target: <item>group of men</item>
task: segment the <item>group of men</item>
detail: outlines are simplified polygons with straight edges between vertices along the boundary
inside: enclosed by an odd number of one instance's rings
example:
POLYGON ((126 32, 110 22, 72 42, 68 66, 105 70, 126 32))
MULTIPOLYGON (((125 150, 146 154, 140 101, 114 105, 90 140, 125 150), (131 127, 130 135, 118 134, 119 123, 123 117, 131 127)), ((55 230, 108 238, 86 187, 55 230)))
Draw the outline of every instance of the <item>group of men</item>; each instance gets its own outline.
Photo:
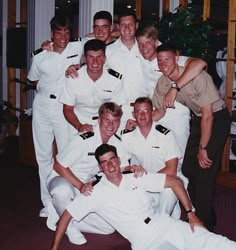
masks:
POLYGON ((232 249, 236 244, 227 239, 210 233, 205 229, 196 229, 202 226, 201 220, 210 231, 215 224, 215 219, 212 213, 214 183, 230 121, 229 115, 210 78, 203 70, 206 64, 200 59, 182 57, 177 54, 174 48, 166 44, 160 45, 157 29, 152 25, 138 27, 138 21, 134 12, 129 9, 120 14, 118 21, 120 36, 116 41, 111 37, 112 25, 112 17, 108 11, 100 11, 94 15, 94 40, 70 42, 70 20, 64 16, 55 16, 51 21, 51 48, 35 55, 28 76, 29 80, 36 82, 37 91, 33 106, 33 136, 40 177, 41 197, 44 207, 40 212, 40 216, 47 217, 47 224, 49 228, 56 231, 54 243, 51 249, 57 249, 60 241, 65 231, 71 242, 80 245, 87 241, 81 232, 90 232, 108 234, 117 230, 131 242, 133 249, 166 249, 167 245, 172 249, 221 249, 222 244, 232 249), (129 216, 124 206, 127 200, 134 214, 133 223, 139 215, 142 220, 134 226, 135 230, 125 227, 129 221, 122 225, 116 221, 122 216, 129 216), (183 204, 192 228, 195 226, 195 233, 189 232, 185 224, 179 221, 180 211, 178 200, 183 204), (165 224, 176 238, 169 239, 161 229, 165 224), (195 115, 193 128, 189 136, 190 108, 195 115), (57 146, 57 157, 53 157, 53 142, 54 138, 57 146), (124 198, 113 204, 116 194, 124 198), (120 171, 133 172, 124 177, 120 171), (202 237, 198 245, 194 243, 198 237, 202 237), (105 192, 101 204, 96 201, 102 197, 105 192), (185 189, 187 185, 191 201, 185 189), (142 233, 147 229, 147 233, 142 238, 142 233), (209 246, 213 242, 218 248, 209 246), (189 181, 182 174, 181 167, 189 181), (137 189, 137 195, 130 191, 137 189), (112 206, 104 209, 109 202, 112 206), (142 190, 139 194, 139 184, 142 190), (118 186, 117 190, 111 186, 118 186), (179 234, 183 232, 184 238, 179 234), (94 185, 101 178, 100 182, 94 185))

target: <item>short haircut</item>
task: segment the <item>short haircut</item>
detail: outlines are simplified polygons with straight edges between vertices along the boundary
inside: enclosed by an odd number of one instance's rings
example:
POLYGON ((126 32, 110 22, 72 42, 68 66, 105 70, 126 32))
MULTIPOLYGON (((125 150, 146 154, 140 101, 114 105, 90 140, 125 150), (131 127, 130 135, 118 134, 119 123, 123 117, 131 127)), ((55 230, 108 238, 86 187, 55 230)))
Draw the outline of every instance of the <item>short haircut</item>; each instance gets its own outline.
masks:
POLYGON ((113 102, 107 102, 103 103, 100 107, 98 113, 100 118, 103 114, 108 113, 112 114, 115 117, 122 117, 123 113, 123 112, 120 106, 117 104, 113 102))
POLYGON ((84 46, 84 55, 86 55, 88 51, 92 51, 90 50, 95 51, 102 50, 104 52, 104 56, 105 54, 106 44, 102 41, 97 39, 94 39, 87 41, 84 46))
POLYGON ((124 9, 119 13, 118 18, 118 23, 120 23, 120 19, 123 17, 132 16, 134 19, 136 23, 138 21, 135 11, 129 8, 126 8, 124 9))
POLYGON ((55 15, 51 20, 50 23, 51 31, 59 30, 63 28, 68 28, 71 32, 72 25, 71 27, 71 22, 68 16, 67 16, 60 14, 59 15, 55 15))
POLYGON ((152 110, 153 108, 152 100, 148 97, 140 97, 136 99, 134 105, 134 109, 135 107, 135 105, 139 103, 146 103, 150 105, 150 106, 152 110))
POLYGON ((116 146, 115 148, 114 146, 107 144, 101 144, 95 151, 95 157, 99 164, 100 164, 100 160, 99 158, 103 155, 109 152, 113 152, 114 153, 116 157, 118 157, 117 152, 116 146))
POLYGON ((112 23, 112 14, 111 16, 110 12, 106 11, 98 11, 100 12, 96 12, 93 18, 93 22, 94 24, 96 20, 100 19, 104 19, 108 20, 111 25, 112 23))
POLYGON ((159 39, 158 34, 158 30, 155 26, 154 24, 145 24, 143 25, 139 25, 138 29, 136 31, 136 36, 137 38, 141 36, 145 36, 145 37, 153 39, 155 41, 157 41, 159 39))
POLYGON ((156 51, 157 53, 166 51, 170 51, 174 54, 176 55, 178 54, 176 49, 172 44, 168 43, 165 43, 161 44, 161 45, 157 47, 156 51))

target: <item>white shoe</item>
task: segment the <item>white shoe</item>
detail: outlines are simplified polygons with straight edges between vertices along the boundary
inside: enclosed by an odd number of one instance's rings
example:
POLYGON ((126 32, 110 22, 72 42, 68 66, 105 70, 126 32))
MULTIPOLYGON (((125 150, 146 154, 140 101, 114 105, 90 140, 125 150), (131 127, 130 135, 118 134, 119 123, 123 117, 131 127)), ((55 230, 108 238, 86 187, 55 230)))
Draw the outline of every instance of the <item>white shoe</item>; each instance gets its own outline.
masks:
POLYGON ((76 226, 76 221, 72 219, 68 226, 66 233, 68 237, 70 242, 77 245, 81 245, 86 243, 87 241, 83 235, 80 231, 77 225, 76 226))
POLYGON ((83 236, 81 232, 77 233, 76 235, 72 234, 69 234, 67 231, 66 233, 68 237, 70 242, 77 245, 82 245, 86 243, 87 243, 87 241, 85 237, 83 236))
POLYGON ((49 208, 45 207, 41 209, 39 213, 39 217, 44 217, 42 218, 47 217, 48 217, 48 209, 49 208))

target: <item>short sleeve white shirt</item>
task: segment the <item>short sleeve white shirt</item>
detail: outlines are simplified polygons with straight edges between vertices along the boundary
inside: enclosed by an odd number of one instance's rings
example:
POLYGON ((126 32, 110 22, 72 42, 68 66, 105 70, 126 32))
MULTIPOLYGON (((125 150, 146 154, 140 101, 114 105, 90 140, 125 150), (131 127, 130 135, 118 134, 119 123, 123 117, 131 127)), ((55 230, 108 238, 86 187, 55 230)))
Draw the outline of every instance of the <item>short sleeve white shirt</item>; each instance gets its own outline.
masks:
MULTIPOLYGON (((78 134, 74 135, 63 151, 57 156, 57 160, 60 164, 66 168, 70 168, 76 177, 85 182, 91 180, 99 171, 98 164, 95 158, 95 152, 96 148, 102 144, 102 141, 100 133, 99 126, 95 126, 94 129, 94 135, 86 137, 86 136, 78 134)), ((124 149, 122 141, 114 134, 110 139, 108 143, 116 147, 121 160, 121 166, 123 167, 128 165, 128 156, 124 149)))
POLYGON ((134 130, 130 132, 126 133, 122 135, 122 140, 129 154, 141 165, 149 172, 155 173, 164 168, 167 161, 171 159, 176 158, 180 159, 182 156, 179 148, 176 141, 174 133, 170 130, 163 127, 165 132, 163 133, 156 129, 157 124, 153 124, 152 128, 149 134, 146 138, 142 135, 138 127, 134 130))
POLYGON ((58 100, 63 103, 74 107, 74 111, 77 116, 82 123, 96 124, 96 120, 93 120, 93 117, 98 117, 98 110, 101 104, 105 102, 111 101, 121 105, 125 102, 125 99, 123 89, 123 84, 122 80, 108 73, 108 69, 104 66, 102 76, 95 82, 90 78, 87 72, 87 66, 85 65, 78 70, 79 76, 78 78, 68 78, 65 83, 63 90, 58 100))
POLYGON ((68 67, 73 64, 79 64, 80 62, 83 51, 83 44, 79 41, 74 42, 69 42, 67 46, 64 51, 60 54, 56 52, 51 51, 49 52, 45 50, 34 56, 30 70, 28 74, 28 79, 32 81, 38 81, 37 88, 37 92, 43 92, 48 95, 53 94, 57 96, 60 94, 62 87, 66 78, 65 76, 65 72, 68 67))

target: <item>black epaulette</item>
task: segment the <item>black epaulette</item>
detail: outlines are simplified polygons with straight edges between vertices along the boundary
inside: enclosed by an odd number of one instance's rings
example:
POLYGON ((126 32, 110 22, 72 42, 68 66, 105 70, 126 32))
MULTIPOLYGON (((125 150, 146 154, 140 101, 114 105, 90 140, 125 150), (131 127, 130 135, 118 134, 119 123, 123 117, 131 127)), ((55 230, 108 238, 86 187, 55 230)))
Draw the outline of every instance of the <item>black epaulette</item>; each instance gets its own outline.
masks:
POLYGON ((102 177, 103 176, 95 175, 96 180, 92 183, 92 186, 94 186, 99 183, 102 177))
POLYGON ((124 129, 121 131, 121 135, 129 133, 135 130, 135 126, 134 128, 130 130, 126 129, 124 129))
POLYGON ((89 131, 89 132, 84 133, 80 135, 85 141, 87 139, 94 136, 94 132, 89 131))
POLYGON ((122 74, 121 74, 118 72, 112 69, 107 69, 108 73, 115 77, 119 79, 122 79, 122 74))
POLYGON ((115 137, 121 141, 121 138, 116 134, 114 134, 115 137))
POLYGON ((105 45, 108 46, 114 43, 116 40, 112 41, 109 43, 105 45))
POLYGON ((81 41, 83 39, 80 37, 78 38, 71 38, 70 41, 71 42, 81 41))
POLYGON ((169 133, 170 131, 170 130, 161 125, 157 125, 155 126, 156 130, 157 130, 165 135, 169 133))
POLYGON ((43 48, 40 48, 36 50, 31 53, 31 56, 34 56, 42 52, 43 50, 43 48))
POLYGON ((123 171, 122 174, 130 174, 134 173, 130 170, 126 170, 128 171, 123 171))

